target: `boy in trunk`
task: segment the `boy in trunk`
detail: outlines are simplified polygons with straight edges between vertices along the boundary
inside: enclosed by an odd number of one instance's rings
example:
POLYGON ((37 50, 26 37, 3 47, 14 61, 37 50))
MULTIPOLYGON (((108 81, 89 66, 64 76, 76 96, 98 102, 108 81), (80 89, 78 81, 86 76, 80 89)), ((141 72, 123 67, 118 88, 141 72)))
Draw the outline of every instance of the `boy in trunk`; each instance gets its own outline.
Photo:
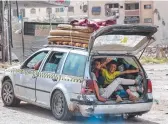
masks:
MULTIPOLYGON (((110 59, 108 59, 103 63, 101 65, 100 61, 95 60, 97 61, 93 62, 96 63, 95 67, 95 70, 100 71, 104 79, 104 86, 107 86, 104 88, 99 88, 96 83, 97 79, 94 73, 92 73, 92 77, 95 82, 94 83, 95 91, 97 96, 100 101, 106 101, 112 94, 114 92, 118 90, 123 89, 121 85, 134 85, 139 83, 141 79, 141 78, 140 74, 135 80, 119 78, 115 78, 118 77, 120 75, 134 73, 138 73, 139 71, 139 69, 133 70, 127 70, 122 72, 116 71, 117 65, 117 64, 114 60, 110 59), (100 95, 101 93, 101 97, 100 95)), ((134 101, 138 98, 131 93, 130 89, 127 89, 126 92, 128 93, 129 97, 130 100, 134 101)), ((122 100, 122 98, 118 95, 116 95, 117 99, 116 98, 116 102, 121 102, 122 100)))

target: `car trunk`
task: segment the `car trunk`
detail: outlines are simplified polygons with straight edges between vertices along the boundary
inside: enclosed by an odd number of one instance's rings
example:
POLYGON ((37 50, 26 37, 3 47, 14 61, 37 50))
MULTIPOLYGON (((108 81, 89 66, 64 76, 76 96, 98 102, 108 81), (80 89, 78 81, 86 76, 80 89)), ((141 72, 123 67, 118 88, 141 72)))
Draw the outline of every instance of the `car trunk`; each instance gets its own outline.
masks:
MULTIPOLYGON (((139 68, 143 77, 142 81, 141 82, 143 86, 143 91, 140 95, 138 92, 139 96, 139 100, 135 101, 138 102, 144 102, 146 100, 147 88, 147 77, 145 72, 143 68, 139 62, 136 58, 136 57, 132 55, 116 54, 111 54, 103 53, 105 54, 93 55, 91 59, 90 70, 90 74, 92 73, 93 67, 93 62, 97 60, 98 61, 103 61, 107 58, 111 58, 115 61, 117 62, 117 70, 115 71, 120 71, 133 70, 137 68, 139 68)), ((104 103, 100 101, 97 99, 94 101, 98 104, 115 104, 116 102, 116 98, 114 94, 112 94, 108 99, 108 101, 104 103)), ((129 74, 121 75, 115 78, 119 78, 130 79, 135 80, 135 79, 138 75, 138 73, 132 73, 134 74, 129 74)), ((120 103, 122 104, 127 103, 131 103, 134 101, 129 101, 128 94, 125 96, 121 96, 123 100, 124 101, 120 103)), ((132 87, 136 87, 135 85, 127 85, 126 87, 128 86, 128 88, 132 87)), ((97 79, 97 83, 99 86, 99 82, 101 84, 97 79)), ((92 80, 94 80, 92 76, 91 75, 92 80)), ((94 92, 95 96, 97 95, 94 92)), ((88 94, 87 97, 90 97, 88 94)), ((123 89, 124 91, 125 89, 125 88, 123 89)), ((123 84, 122 86, 124 87, 123 84)), ((100 86, 99 88, 101 89, 100 86)), ((113 83, 112 81, 111 83, 113 83)))

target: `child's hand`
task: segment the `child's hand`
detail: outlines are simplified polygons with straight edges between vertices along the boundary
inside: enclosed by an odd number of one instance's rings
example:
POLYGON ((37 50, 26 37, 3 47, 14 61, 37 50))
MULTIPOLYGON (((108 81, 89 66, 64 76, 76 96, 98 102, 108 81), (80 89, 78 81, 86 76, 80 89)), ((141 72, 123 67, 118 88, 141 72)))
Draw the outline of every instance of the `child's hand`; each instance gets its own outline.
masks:
POLYGON ((138 72, 140 72, 140 69, 138 68, 135 70, 138 72))
POLYGON ((113 60, 111 59, 113 58, 108 58, 106 59, 107 63, 113 60))

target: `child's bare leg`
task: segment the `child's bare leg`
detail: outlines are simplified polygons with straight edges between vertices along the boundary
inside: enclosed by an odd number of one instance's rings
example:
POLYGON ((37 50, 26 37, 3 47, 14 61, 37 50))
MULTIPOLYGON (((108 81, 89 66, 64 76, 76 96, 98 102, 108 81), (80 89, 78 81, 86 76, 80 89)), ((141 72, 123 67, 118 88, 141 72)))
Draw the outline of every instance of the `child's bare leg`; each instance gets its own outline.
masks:
POLYGON ((117 102, 122 102, 123 101, 121 97, 118 95, 116 95, 116 99, 117 97, 116 102, 119 103, 117 102))
POLYGON ((134 101, 138 100, 137 99, 137 97, 133 95, 131 91, 129 90, 131 89, 127 89, 126 92, 127 92, 129 96, 129 100, 134 101))
POLYGON ((126 92, 127 92, 129 96, 134 96, 130 90, 131 89, 127 89, 126 92))

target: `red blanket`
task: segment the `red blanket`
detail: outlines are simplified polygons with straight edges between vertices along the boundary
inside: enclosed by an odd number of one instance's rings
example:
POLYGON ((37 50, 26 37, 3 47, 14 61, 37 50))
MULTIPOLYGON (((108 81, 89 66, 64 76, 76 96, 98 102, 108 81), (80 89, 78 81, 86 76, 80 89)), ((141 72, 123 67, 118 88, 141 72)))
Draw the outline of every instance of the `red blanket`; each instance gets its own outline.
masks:
POLYGON ((79 20, 81 21, 75 20, 71 21, 70 24, 74 26, 87 26, 93 28, 95 30, 97 30, 101 27, 109 25, 113 25, 116 24, 116 19, 111 20, 99 21, 98 22, 94 21, 90 21, 87 19, 83 19, 85 20, 79 20))

